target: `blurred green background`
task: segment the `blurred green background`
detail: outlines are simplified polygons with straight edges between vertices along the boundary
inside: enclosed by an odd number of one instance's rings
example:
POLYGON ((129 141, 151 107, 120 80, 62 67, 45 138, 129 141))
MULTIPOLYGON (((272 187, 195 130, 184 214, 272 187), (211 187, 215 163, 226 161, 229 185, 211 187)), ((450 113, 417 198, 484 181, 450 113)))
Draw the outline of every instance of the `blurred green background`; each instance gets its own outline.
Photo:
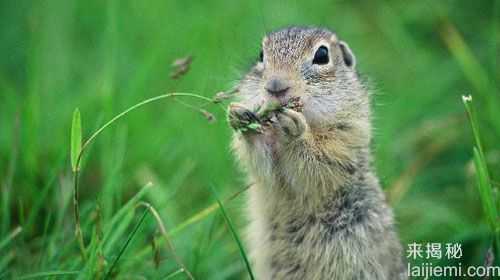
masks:
MULTIPOLYGON (((222 110, 216 106, 205 107, 218 118, 211 124, 199 113, 169 99, 150 105, 132 113, 112 126, 93 143, 84 158, 80 183, 80 208, 87 259, 82 259, 75 237, 72 198, 72 176, 69 159, 70 129, 73 110, 78 107, 82 114, 84 139, 116 114, 146 98, 172 91, 191 92, 211 97, 217 92, 231 88, 257 58, 262 36, 273 29, 289 25, 318 25, 333 29, 349 43, 357 57, 359 70, 373 89, 375 166, 396 214, 403 245, 414 242, 457 242, 462 244, 464 257, 459 261, 464 265, 483 264, 492 239, 479 199, 472 160, 473 140, 461 98, 465 94, 472 94, 478 115, 483 143, 494 186, 500 181, 500 122, 499 63, 500 1, 198 1, 77 1, 57 0, 29 1, 0 1, 0 278, 9 279, 24 276, 94 279, 103 277, 120 254, 111 275, 122 279, 185 279, 160 233, 155 219, 150 214, 139 224, 144 209, 125 205, 132 197, 149 203, 157 210, 170 234, 176 253, 196 279, 246 279, 245 267, 223 218, 214 206, 215 200, 208 187, 213 185, 222 199, 245 187, 244 175, 239 171, 228 146, 231 133, 222 110), (170 64, 177 58, 189 55, 194 58, 190 71, 178 80, 170 79, 170 64), (149 180, 154 186, 138 193, 149 180), (138 224, 137 231, 127 245, 127 240, 138 224)), ((245 199, 243 194, 224 204, 238 231, 243 236, 245 199)), ((201 104, 194 99, 181 99, 192 104, 201 104)))

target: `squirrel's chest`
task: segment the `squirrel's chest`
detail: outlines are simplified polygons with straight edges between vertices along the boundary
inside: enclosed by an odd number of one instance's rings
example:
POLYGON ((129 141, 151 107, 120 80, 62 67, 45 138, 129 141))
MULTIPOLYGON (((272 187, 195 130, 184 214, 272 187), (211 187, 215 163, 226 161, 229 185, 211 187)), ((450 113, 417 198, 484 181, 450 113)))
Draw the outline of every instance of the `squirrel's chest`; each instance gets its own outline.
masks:
POLYGON ((320 272, 322 266, 330 262, 328 256, 335 242, 331 238, 325 224, 317 217, 313 215, 306 215, 294 216, 283 213, 277 213, 266 220, 259 219, 252 221, 249 234, 253 241, 250 247, 259 275, 264 275, 264 279, 325 279, 323 278, 307 278, 310 276, 320 272))

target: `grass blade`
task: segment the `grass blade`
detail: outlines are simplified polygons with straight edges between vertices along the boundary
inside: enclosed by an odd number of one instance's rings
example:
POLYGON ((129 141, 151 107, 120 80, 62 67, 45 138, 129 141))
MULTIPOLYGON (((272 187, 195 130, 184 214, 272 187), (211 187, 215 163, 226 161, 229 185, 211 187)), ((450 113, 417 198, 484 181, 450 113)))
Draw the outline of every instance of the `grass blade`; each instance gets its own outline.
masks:
POLYGON ((475 146, 473 149, 473 157, 477 180, 478 189, 482 205, 488 222, 494 237, 494 244, 496 248, 496 255, 500 254, 500 234, 498 222, 497 223, 498 218, 497 199, 494 195, 485 157, 481 142, 478 122, 476 118, 472 104, 472 96, 463 96, 462 98, 470 121, 475 141, 475 146))
POLYGON ((49 271, 45 272, 42 272, 26 275, 16 279, 20 280, 29 279, 44 278, 44 279, 48 278, 52 276, 59 276, 76 275, 80 273, 80 271, 49 271))
POLYGON ((480 136, 479 128, 478 123, 474 109, 472 105, 472 96, 468 95, 470 96, 464 96, 462 97, 464 105, 466 109, 467 113, 472 129, 474 139, 477 147, 482 158, 483 156, 484 158, 484 152, 482 148, 482 144, 480 136))
POLYGON ((22 227, 18 226, 5 238, 2 240, 0 240, 0 252, 2 252, 2 254, 0 254, 0 279, 3 279, 2 274, 3 274, 5 269, 9 270, 8 269, 9 264, 15 256, 13 251, 8 252, 8 250, 6 249, 2 249, 5 247, 24 230, 23 229, 22 227))
POLYGON ((137 206, 142 206, 146 208, 147 210, 151 212, 156 221, 161 233, 163 236, 167 244, 168 248, 172 255, 175 261, 181 268, 185 273, 188 278, 194 280, 194 278, 191 273, 183 262, 176 252, 173 244, 170 240, 165 226, 159 214, 153 206, 148 203, 144 202, 140 202, 137 206))
POLYGON ((79 154, 81 150, 82 144, 82 132, 81 117, 80 112, 78 108, 76 108, 73 114, 72 124, 71 131, 71 164, 73 172, 76 172, 78 168, 78 160, 79 154))
POLYGON ((164 278, 163 279, 163 280, 167 280, 173 278, 178 275, 184 272, 183 268, 181 268, 177 270, 168 275, 164 278))
POLYGON ((73 174, 74 188, 73 203, 74 207, 75 225, 75 237, 78 243, 81 253, 83 259, 86 260, 85 244, 83 238, 83 234, 81 228, 79 205, 78 188, 78 181, 79 165, 82 148, 82 132, 81 117, 80 112, 78 108, 74 110, 71 129, 71 136, 70 151, 71 163, 73 174))
MULTIPOLYGON (((175 227, 171 229, 167 232, 167 235, 172 237, 177 235, 190 226, 206 219, 210 215, 214 213, 219 207, 219 204, 215 202, 197 213, 196 213, 186 220, 175 227)), ((227 202, 231 201, 244 192, 248 190, 253 184, 248 184, 243 188, 234 193, 223 201, 227 202)), ((144 258, 145 255, 149 253, 150 249, 147 248, 136 254, 136 258, 144 258)), ((158 243, 161 244, 166 239, 160 239, 158 243)))
POLYGON ((485 165, 484 160, 481 156, 479 150, 474 146, 474 164, 477 174, 477 182, 480 196, 487 219, 493 231, 497 231, 496 218, 498 215, 496 205, 493 200, 493 196, 492 187, 487 174, 487 169, 485 165))
MULTIPOLYGON (((204 219, 219 208, 219 205, 216 203, 214 203, 202 210, 192 216, 182 223, 178 225, 169 231, 169 235, 173 236, 177 234, 183 230, 187 227, 200 221, 204 219)), ((239 196, 242 193, 248 190, 253 184, 249 184, 240 190, 236 192, 226 199, 225 201, 228 202, 239 196)))
POLYGON ((478 122, 472 104, 472 96, 463 96, 462 99, 467 112, 472 129, 474 140, 475 138, 475 146, 473 150, 474 156, 474 163, 476 170, 479 190, 482 202, 489 220, 492 229, 496 232, 497 227, 496 223, 497 217, 497 210, 493 195, 491 180, 489 174, 481 141, 478 122))
POLYGON ((213 186, 209 186, 212 193, 215 198, 223 216, 229 228, 231 233, 237 244, 239 249, 239 251, 244 261, 247 271, 249 275, 251 280, 255 279, 254 275, 251 268, 250 263, 248 259, 241 241, 235 229, 231 220, 227 214, 223 205, 223 204, 218 197, 215 190, 213 186))
POLYGON ((128 227, 128 222, 127 213, 132 213, 135 206, 139 201, 153 185, 149 182, 138 192, 121 208, 117 212, 112 218, 108 225, 104 229, 103 243, 104 245, 104 252, 106 253, 113 248, 114 245, 119 236, 122 232, 122 227, 128 227))
POLYGON ((113 262, 108 272, 104 278, 104 279, 108 279, 112 272, 114 268, 123 254, 125 250, 128 246, 140 227, 145 219, 148 213, 148 209, 144 210, 143 214, 133 230, 128 237, 126 241, 123 245, 114 261, 113 262))
POLYGON ((0 251, 5 246, 18 235, 22 232, 22 227, 19 226, 15 228, 7 237, 0 241, 0 251))

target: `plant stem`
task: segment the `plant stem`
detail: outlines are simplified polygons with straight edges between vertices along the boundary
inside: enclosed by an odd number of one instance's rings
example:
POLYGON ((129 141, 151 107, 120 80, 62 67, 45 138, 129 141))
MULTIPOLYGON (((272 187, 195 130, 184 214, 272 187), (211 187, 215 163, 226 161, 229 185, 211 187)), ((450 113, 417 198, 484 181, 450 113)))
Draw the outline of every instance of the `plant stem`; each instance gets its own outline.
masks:
POLYGON ((108 127, 112 124, 132 111, 150 103, 163 99, 179 96, 197 98, 209 102, 214 103, 213 99, 203 96, 191 93, 182 93, 170 93, 164 94, 147 99, 136 104, 123 111, 107 122, 92 134, 82 145, 77 158, 73 174, 73 181, 74 187, 73 200, 75 224, 75 236, 78 242, 83 259, 86 260, 86 250, 81 227, 79 205, 79 196, 78 183, 81 160, 85 150, 95 139, 99 135, 108 127))
POLYGON ((169 93, 150 98, 136 104, 130 107, 114 117, 102 126, 96 131, 86 140, 82 146, 82 148, 78 158, 78 164, 82 154, 86 147, 105 129, 113 123, 127 114, 132 111, 147 104, 163 99, 177 96, 181 96, 197 98, 210 102, 214 101, 210 98, 196 94, 188 93, 169 93))
POLYGON ((163 236, 167 244, 168 248, 171 252, 177 264, 178 264, 189 279, 194 280, 194 278, 181 259, 176 253, 174 246, 169 237, 165 226, 159 214, 153 206, 146 202, 140 202, 137 206, 142 206, 146 208, 150 211, 153 216, 156 220, 161 233, 163 236))
POLYGON ((85 261, 87 258, 85 249, 85 245, 81 228, 80 215, 79 206, 78 202, 79 202, 78 180, 79 174, 79 165, 78 167, 74 172, 73 181, 74 185, 73 202, 74 209, 75 227, 75 236, 79 245, 79 246, 83 260, 85 261))
POLYGON ((104 279, 108 279, 111 275, 113 271, 113 270, 121 257, 133 238, 145 219, 148 213, 148 210, 146 209, 141 217, 139 221, 133 230, 120 250, 117 256, 114 260, 109 270, 105 276, 104 279))

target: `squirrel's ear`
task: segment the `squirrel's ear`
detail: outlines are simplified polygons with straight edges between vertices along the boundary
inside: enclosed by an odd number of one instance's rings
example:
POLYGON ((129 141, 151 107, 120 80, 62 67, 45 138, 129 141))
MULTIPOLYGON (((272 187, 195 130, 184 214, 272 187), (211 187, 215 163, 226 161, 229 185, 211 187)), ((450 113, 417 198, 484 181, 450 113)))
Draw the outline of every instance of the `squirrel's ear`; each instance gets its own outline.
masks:
POLYGON ((342 41, 340 41, 339 44, 340 49, 342 53, 343 60, 346 66, 352 68, 354 68, 356 65, 356 59, 353 53, 346 42, 342 41))

